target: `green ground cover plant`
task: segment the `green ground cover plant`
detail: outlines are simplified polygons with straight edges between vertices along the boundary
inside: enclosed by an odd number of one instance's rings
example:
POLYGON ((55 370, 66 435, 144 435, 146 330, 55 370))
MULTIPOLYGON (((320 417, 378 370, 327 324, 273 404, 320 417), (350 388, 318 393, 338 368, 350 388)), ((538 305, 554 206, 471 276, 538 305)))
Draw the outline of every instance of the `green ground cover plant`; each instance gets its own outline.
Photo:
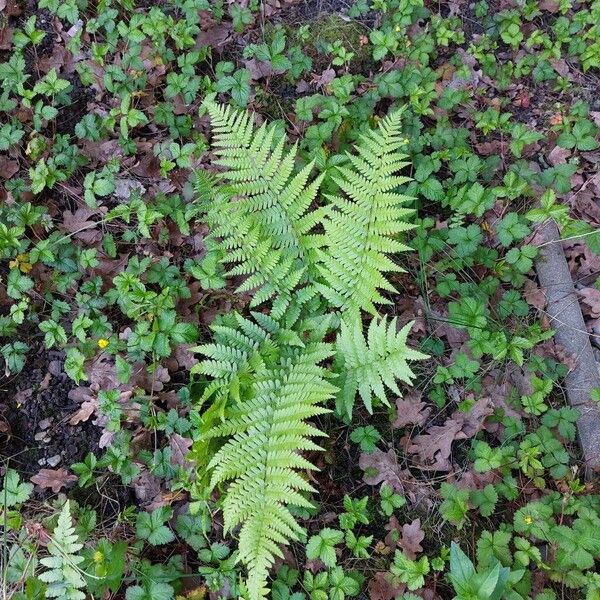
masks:
POLYGON ((304 2, 78 0, 0 1, 0 497, 2 594, 16 600, 62 599, 191 600, 230 598, 289 600, 399 599, 522 600, 600 599, 600 498, 597 479, 586 480, 576 440, 577 411, 567 405, 563 379, 576 360, 555 343, 535 274, 539 226, 556 220, 593 342, 600 323, 598 271, 600 79, 600 1, 442 2, 396 0, 304 2))

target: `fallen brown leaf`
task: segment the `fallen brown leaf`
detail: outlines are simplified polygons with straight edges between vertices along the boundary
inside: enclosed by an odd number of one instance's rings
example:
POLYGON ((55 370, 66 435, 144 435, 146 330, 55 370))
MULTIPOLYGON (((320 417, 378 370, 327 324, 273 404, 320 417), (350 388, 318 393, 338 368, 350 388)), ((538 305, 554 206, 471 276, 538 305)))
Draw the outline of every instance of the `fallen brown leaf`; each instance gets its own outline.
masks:
POLYGON ((169 443, 172 453, 171 461, 174 465, 178 465, 183 467, 190 466, 191 463, 186 458, 192 445, 192 440, 188 438, 184 438, 180 434, 175 433, 170 436, 169 443))
POLYGON ((363 479, 369 485, 377 485, 385 482, 396 491, 402 494, 405 492, 405 484, 413 479, 410 471, 401 468, 398 463, 396 454, 394 450, 390 449, 387 453, 379 450, 371 454, 361 454, 359 461, 359 467, 365 471, 363 479))
POLYGON ((422 553, 423 549, 420 543, 424 538, 426 536, 421 528, 420 520, 418 517, 409 524, 404 524, 402 527, 402 535, 396 544, 403 550, 405 555, 411 560, 415 560, 418 553, 422 553))
POLYGON ((391 574, 387 572, 377 572, 374 577, 370 580, 368 585, 369 599, 372 600, 391 600, 402 595, 406 588, 405 584, 396 585, 392 583, 391 574))
POLYGON ((54 493, 58 493, 62 488, 70 483, 77 481, 78 477, 70 473, 64 468, 54 470, 50 469, 41 469, 38 474, 31 477, 30 481, 42 488, 50 488, 54 493))
POLYGON ((400 398, 396 400, 397 414, 396 420, 392 424, 392 428, 400 428, 409 425, 423 425, 427 420, 431 412, 431 408, 421 401, 421 393, 417 391, 411 391, 406 395, 404 399, 400 398))

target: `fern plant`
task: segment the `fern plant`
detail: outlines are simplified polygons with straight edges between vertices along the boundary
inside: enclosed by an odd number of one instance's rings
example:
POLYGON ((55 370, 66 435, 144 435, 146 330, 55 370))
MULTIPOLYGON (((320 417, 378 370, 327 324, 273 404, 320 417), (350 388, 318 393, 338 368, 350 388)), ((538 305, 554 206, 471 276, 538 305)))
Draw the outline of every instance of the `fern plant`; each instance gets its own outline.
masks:
POLYGON ((298 539, 302 529, 293 516, 293 507, 311 507, 309 496, 314 491, 301 472, 315 468, 301 453, 320 449, 313 439, 324 435, 310 420, 328 411, 325 404, 334 398, 351 414, 357 392, 371 411, 373 396, 387 404, 386 388, 398 395, 397 381, 411 382, 414 375, 407 363, 425 356, 405 346, 410 324, 398 331, 396 321, 373 319, 364 340, 363 313, 377 314, 375 305, 390 302, 382 294, 396 290, 386 276, 402 270, 391 258, 408 249, 398 237, 410 228, 408 198, 394 190, 409 180, 396 174, 407 164, 400 150, 404 142, 400 134, 401 115, 399 110, 381 121, 378 129, 365 135, 334 179, 340 194, 321 198, 318 193, 322 176, 311 179, 312 163, 296 170, 297 147, 285 151, 285 138, 278 138, 272 125, 255 128, 249 115, 205 101, 214 131, 213 148, 222 171, 215 176, 199 172, 195 185, 215 243, 221 246, 226 262, 233 264, 228 275, 247 277, 237 290, 255 292, 251 306, 270 303, 270 313, 252 313, 253 321, 240 315, 227 315, 213 326, 214 340, 195 349, 205 356, 192 370, 203 387, 199 406, 211 401, 199 419, 192 454, 198 469, 193 495, 204 501, 217 486, 220 490, 226 531, 239 531, 239 559, 248 567, 247 590, 251 600, 266 597, 269 569, 281 553, 280 545, 298 539), (325 338, 337 336, 337 344, 324 343, 325 338))
POLYGON ((397 110, 383 119, 378 128, 363 135, 355 148, 356 154, 348 153, 349 165, 338 167, 339 176, 333 178, 344 194, 329 197, 332 208, 324 222, 327 244, 319 253, 321 280, 317 288, 331 304, 345 312, 361 310, 377 315, 376 304, 391 304, 390 300, 384 297, 382 292, 395 293, 396 290, 384 274, 404 271, 389 256, 411 249, 398 239, 398 235, 415 227, 406 220, 414 211, 404 206, 413 199, 395 192, 397 187, 411 180, 396 173, 407 166, 406 155, 399 151, 405 143, 401 133, 401 111, 397 110))
POLYGON ((57 524, 47 548, 50 556, 40 559, 42 565, 49 568, 38 576, 42 581, 48 584, 45 592, 46 598, 57 598, 61 600, 85 600, 86 595, 81 590, 86 586, 81 571, 77 566, 85 559, 77 553, 84 547, 78 540, 70 513, 70 502, 66 501, 60 513, 57 524))
POLYGON ((369 413, 372 413, 372 402, 374 397, 378 399, 385 405, 389 405, 386 393, 386 387, 398 396, 402 394, 395 381, 400 380, 411 385, 415 376, 407 361, 426 359, 426 355, 407 346, 407 338, 413 324, 411 321, 398 332, 396 317, 389 322, 384 318, 371 320, 365 340, 360 320, 352 320, 349 324, 343 321, 336 341, 337 349, 336 355, 340 377, 336 382, 340 389, 337 398, 339 412, 345 412, 351 417, 355 399, 358 392, 369 413))

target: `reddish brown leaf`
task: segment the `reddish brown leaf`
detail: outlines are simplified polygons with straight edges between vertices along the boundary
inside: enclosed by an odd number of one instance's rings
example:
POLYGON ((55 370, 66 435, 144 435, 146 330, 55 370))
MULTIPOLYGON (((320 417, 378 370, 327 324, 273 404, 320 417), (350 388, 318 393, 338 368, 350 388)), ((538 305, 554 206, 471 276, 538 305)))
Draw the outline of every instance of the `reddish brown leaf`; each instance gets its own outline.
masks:
POLYGON ((222 51, 222 47, 227 44, 232 33, 232 27, 231 23, 225 23, 221 25, 216 25, 206 30, 200 31, 197 37, 196 46, 198 48, 209 46, 209 47, 222 51))
POLYGON ((390 551, 396 547, 400 536, 400 524, 396 516, 392 515, 387 523, 384 528, 389 532, 386 536, 384 540, 390 551))
POLYGON ((13 177, 19 170, 19 165, 18 161, 9 159, 7 156, 0 156, 0 177, 7 180, 13 177))
POLYGON ((406 395, 404 399, 400 398, 396 400, 397 414, 396 420, 392 424, 392 428, 400 428, 409 425, 423 425, 427 420, 431 412, 431 408, 421 401, 421 393, 417 391, 412 391, 406 395))
POLYGON ((87 421, 94 413, 98 407, 98 402, 94 399, 95 400, 83 402, 79 409, 69 420, 69 425, 76 425, 83 421, 87 421))
POLYGON ((408 449, 410 453, 417 454, 421 460, 420 469, 427 470, 448 471, 452 469, 450 458, 452 451, 452 444, 454 440, 468 439, 474 436, 483 427, 484 419, 494 411, 488 398, 483 398, 475 403, 467 413, 456 411, 440 426, 434 426, 428 429, 425 434, 415 437, 408 449))
MULTIPOLYGON (((0 31, 0 50, 10 50, 12 45, 13 30, 11 27, 5 26, 0 31)), ((0 0, 0 4, 1 4, 3 0, 0 0)))
POLYGON ((404 524, 402 527, 402 535, 396 544, 403 550, 405 555, 411 560, 415 560, 418 553, 422 553, 423 549, 420 543, 424 538, 426 536, 421 528, 420 520, 418 517, 409 524, 404 524))
POLYGON ((136 497, 142 504, 146 504, 151 501, 160 494, 161 489, 159 480, 147 470, 143 470, 132 482, 135 492, 136 497))
POLYGON ((256 81, 260 79, 270 77, 278 72, 273 68, 269 62, 258 61, 254 58, 249 60, 244 61, 244 64, 250 73, 251 81, 256 81))
POLYGON ((489 398, 481 398, 466 412, 456 411, 452 414, 452 418, 461 424, 461 439, 466 439, 474 437, 482 428, 486 417, 492 414, 493 410, 492 404, 489 398))
POLYGON ((551 13, 557 13, 561 4, 556 0, 541 0, 539 4, 539 9, 547 11, 551 13))
POLYGON ((408 470, 404 470, 398 465, 396 453, 391 449, 386 453, 380 450, 370 454, 361 454, 359 461, 360 468, 364 470, 364 481, 370 485, 376 485, 385 482, 396 491, 400 493, 404 493, 406 482, 412 479, 412 476, 408 470))
POLYGON ((184 438, 180 434, 175 433, 170 436, 169 442, 172 453, 171 462, 175 465, 179 465, 183 467, 189 467, 191 463, 185 458, 189 452, 192 445, 192 440, 188 438, 184 438))
POLYGON ((523 297, 528 304, 541 311, 545 308, 546 302, 546 295, 544 289, 538 287, 536 283, 529 279, 525 279, 524 290, 523 297))
POLYGON ((336 73, 334 69, 330 68, 322 72, 319 76, 313 74, 313 84, 317 87, 322 87, 328 85, 336 77, 336 73))
POLYGON ((452 449, 452 442, 459 437, 462 424, 452 419, 447 419, 443 426, 433 426, 428 429, 426 433, 415 437, 408 449, 410 453, 418 455, 421 461, 419 468, 426 470, 432 470, 447 471, 451 470, 452 466, 449 460, 452 449))
POLYGON ((63 223, 58 227, 63 231, 70 234, 74 237, 82 240, 89 244, 98 243, 102 238, 102 232, 97 229, 97 223, 89 219, 98 213, 98 211, 85 207, 77 209, 74 213, 66 210, 63 214, 63 223))
POLYGON ((62 488, 70 483, 77 481, 77 476, 71 474, 64 468, 54 470, 50 469, 41 469, 39 473, 31 477, 30 481, 42 488, 50 488, 54 493, 58 493, 62 488))
POLYGON ((393 585, 390 573, 386 572, 377 572, 374 577, 370 580, 368 585, 369 599, 372 600, 391 600, 403 594, 406 588, 405 584, 393 585))
POLYGON ((588 287, 578 290, 578 295, 580 296, 582 307, 582 311, 584 315, 596 319, 600 317, 600 289, 588 287))

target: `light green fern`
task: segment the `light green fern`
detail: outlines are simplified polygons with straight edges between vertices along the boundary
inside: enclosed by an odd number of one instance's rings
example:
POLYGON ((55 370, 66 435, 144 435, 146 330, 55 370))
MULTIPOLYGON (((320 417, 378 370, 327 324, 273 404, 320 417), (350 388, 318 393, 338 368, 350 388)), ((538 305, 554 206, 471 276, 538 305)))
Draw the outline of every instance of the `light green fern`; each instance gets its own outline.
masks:
POLYGON ((48 552, 50 556, 42 558, 39 562, 48 569, 40 574, 39 578, 47 584, 46 598, 56 598, 60 600, 84 600, 86 596, 81 590, 86 586, 78 565, 85 559, 77 553, 84 547, 78 540, 72 521, 70 513, 70 504, 68 500, 63 507, 59 516, 57 525, 52 534, 51 540, 48 546, 48 552))
MULTIPOLYGON (((273 300, 273 314, 281 316, 290 303, 292 290, 312 279, 313 254, 322 242, 321 236, 311 233, 314 226, 322 220, 324 209, 309 210, 317 194, 322 176, 309 182, 313 166, 312 162, 296 173, 295 167, 297 146, 285 151, 285 136, 275 141, 276 128, 265 124, 256 129, 248 113, 206 101, 205 105, 211 120, 213 133, 212 148, 218 158, 213 163, 225 169, 217 175, 218 181, 226 185, 218 187, 207 185, 207 178, 201 175, 196 186, 196 191, 209 196, 207 220, 214 236, 221 239, 227 252, 226 261, 235 264, 228 274, 247 276, 237 291, 255 290, 251 306, 256 306, 268 300, 273 300)), ((315 291, 308 288, 306 293, 310 296, 315 291)))
POLYGON ((385 319, 374 319, 370 322, 366 340, 363 333, 361 320, 353 318, 349 324, 343 321, 336 341, 337 351, 336 355, 340 376, 336 382, 340 389, 337 399, 338 404, 351 417, 356 395, 360 395, 367 410, 371 413, 373 398, 378 398, 384 405, 389 405, 386 393, 386 387, 398 396, 402 394, 395 381, 399 380, 411 385, 415 376, 407 361, 422 360, 428 356, 407 346, 407 337, 413 324, 409 323, 398 331, 396 317, 389 322, 385 319))
MULTIPOLYGON (((302 530, 290 511, 290 506, 312 507, 303 494, 315 491, 299 471, 316 468, 299 453, 321 449, 311 439, 324 434, 307 421, 328 411, 323 406, 338 390, 327 381, 327 369, 320 364, 333 354, 331 345, 318 341, 294 340, 293 345, 273 342, 261 345, 266 354, 261 353, 256 345, 250 347, 246 356, 254 356, 253 377, 242 384, 240 394, 242 399, 225 406, 222 422, 208 429, 204 434, 205 439, 228 438, 208 463, 207 469, 210 474, 210 488, 230 481, 223 502, 225 532, 239 526, 239 558, 248 568, 247 588, 252 599, 264 598, 268 591, 266 583, 269 570, 277 556, 282 556, 279 545, 299 538, 302 530)), ((211 371, 216 366, 212 358, 203 362, 202 370, 211 371)), ((202 350, 212 357, 218 348, 209 346, 202 350)), ((246 332, 240 332, 239 340, 247 338, 246 332)), ((269 339, 255 332, 254 338, 269 339)), ((249 322, 237 321, 247 329, 249 322)), ((232 364, 242 364, 236 359, 232 364)))
POLYGON ((296 171, 296 146, 286 152, 284 138, 276 140, 276 129, 265 124, 255 129, 249 115, 209 102, 205 102, 213 127, 213 148, 222 171, 214 177, 200 172, 195 186, 213 237, 221 247, 226 261, 234 265, 228 274, 246 277, 239 290, 255 292, 250 306, 271 303, 271 313, 252 313, 253 320, 229 314, 213 327, 214 340, 195 349, 206 357, 192 371, 202 382, 201 405, 211 400, 198 422, 192 456, 198 467, 193 497, 205 500, 216 486, 221 490, 225 531, 239 530, 239 558, 249 570, 246 585, 251 600, 266 597, 269 569, 281 554, 280 545, 299 538, 301 529, 289 508, 311 506, 307 496, 314 491, 301 473, 314 468, 301 453, 319 449, 313 439, 324 434, 309 421, 326 411, 325 404, 336 395, 350 413, 358 392, 370 411, 373 397, 387 404, 385 387, 398 394, 397 380, 409 383, 414 376, 406 361, 425 357, 405 345, 409 326, 397 332, 396 321, 373 320, 364 340, 361 310, 376 314, 375 304, 389 302, 382 293, 395 291, 385 275, 403 270, 392 261, 392 256, 408 249, 398 238, 412 226, 406 220, 412 211, 404 206, 410 199, 393 191, 409 179, 396 175, 407 163, 401 149, 400 111, 382 120, 378 129, 365 135, 334 179, 342 192, 324 202, 317 196, 322 177, 311 180, 312 163, 296 171), (322 341, 339 329, 340 313, 343 317, 336 345, 336 370, 322 365, 333 355, 333 348, 322 341), (334 376, 343 389, 339 390, 328 381, 334 376))
POLYGON ((332 305, 344 311, 353 310, 364 310, 376 316, 375 304, 388 304, 392 301, 383 296, 382 292, 395 293, 395 288, 386 277, 385 273, 404 272, 389 256, 411 249, 398 239, 398 235, 414 227, 407 220, 414 210, 404 207, 413 199, 393 191, 410 179, 396 174, 407 165, 407 156, 399 151, 405 143, 401 133, 401 111, 397 110, 381 121, 377 129, 364 134, 356 147, 356 154, 347 153, 350 165, 338 168, 339 176, 333 178, 341 188, 343 195, 328 197, 333 206, 325 223, 327 246, 319 251, 320 263, 319 267, 323 282, 317 285, 320 291, 332 305))

